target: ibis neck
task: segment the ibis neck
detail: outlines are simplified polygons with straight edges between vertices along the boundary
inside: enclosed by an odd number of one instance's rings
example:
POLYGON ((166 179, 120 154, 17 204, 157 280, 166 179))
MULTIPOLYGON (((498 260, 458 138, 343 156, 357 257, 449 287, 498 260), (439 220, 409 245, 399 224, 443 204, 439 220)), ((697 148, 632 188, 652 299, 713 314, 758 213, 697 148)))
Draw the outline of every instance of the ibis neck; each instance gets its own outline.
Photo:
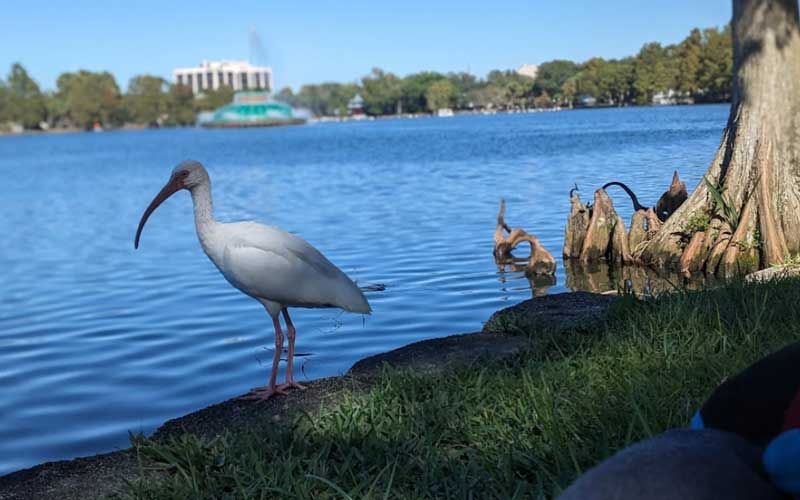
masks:
POLYGON ((195 224, 198 236, 205 248, 206 244, 205 241, 216 222, 214 217, 210 183, 203 183, 196 186, 191 189, 191 194, 193 202, 195 224))
POLYGON ((213 211, 213 206, 211 194, 211 188, 209 183, 203 183, 192 188, 191 192, 194 208, 194 212, 195 222, 198 227, 202 225, 215 222, 213 211))

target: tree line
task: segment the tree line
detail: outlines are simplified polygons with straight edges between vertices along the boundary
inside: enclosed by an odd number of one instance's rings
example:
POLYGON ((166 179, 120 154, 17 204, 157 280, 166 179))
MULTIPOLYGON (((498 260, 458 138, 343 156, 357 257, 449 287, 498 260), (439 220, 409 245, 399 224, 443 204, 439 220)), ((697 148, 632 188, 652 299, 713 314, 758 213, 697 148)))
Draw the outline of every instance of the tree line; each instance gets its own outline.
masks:
MULTIPOLYGON (((316 116, 340 116, 348 114, 348 103, 357 93, 363 97, 365 113, 375 116, 428 112, 443 108, 462 110, 504 110, 578 106, 586 104, 616 106, 650 104, 656 94, 672 91, 674 95, 697 102, 720 102, 730 100, 732 81, 732 48, 730 27, 692 30, 680 43, 664 46, 658 42, 646 43, 636 55, 620 59, 593 58, 581 63, 565 60, 553 60, 540 64, 535 79, 510 71, 494 70, 483 79, 466 72, 442 73, 426 71, 401 77, 377 68, 357 82, 303 85, 296 94, 287 86, 275 94, 275 98, 298 108, 307 109, 316 116)), ((96 124, 106 127, 116 127, 128 123, 152 126, 181 126, 195 123, 197 113, 215 109, 231 101, 233 92, 228 86, 194 95, 187 86, 171 84, 158 76, 140 75, 131 79, 124 94, 111 73, 80 70, 59 75, 55 91, 43 91, 20 63, 13 64, 6 78, 0 80, 0 128, 9 123, 16 123, 27 129, 48 128, 90 128, 96 124)))
POLYGON ((133 124, 148 126, 181 126, 194 124, 198 112, 213 110, 232 101, 233 90, 226 86, 215 91, 206 91, 195 96, 189 87, 182 85, 172 85, 160 77, 149 75, 136 76, 129 81, 127 92, 123 94, 113 75, 108 72, 93 72, 84 70, 64 73, 58 77, 55 91, 44 92, 21 64, 14 63, 5 80, 0 80, 0 132, 5 124, 16 123, 26 129, 65 128, 89 129, 98 124, 105 128, 133 124))
POLYGON ((420 72, 402 78, 392 73, 376 68, 357 83, 328 83, 305 85, 296 93, 287 87, 280 90, 275 97, 293 106, 307 109, 319 116, 347 115, 349 100, 356 94, 362 95, 366 114, 378 116, 405 113, 422 113, 442 108, 465 109, 495 109, 499 110, 578 106, 590 102, 594 105, 618 106, 650 104, 656 94, 672 91, 672 95, 694 102, 722 102, 730 100, 732 83, 732 48, 730 27, 693 30, 681 43, 664 46, 658 42, 646 43, 636 55, 620 59, 593 58, 581 63, 565 60, 553 60, 540 64, 535 79, 512 71, 491 71, 484 80, 465 72, 448 73, 420 72))

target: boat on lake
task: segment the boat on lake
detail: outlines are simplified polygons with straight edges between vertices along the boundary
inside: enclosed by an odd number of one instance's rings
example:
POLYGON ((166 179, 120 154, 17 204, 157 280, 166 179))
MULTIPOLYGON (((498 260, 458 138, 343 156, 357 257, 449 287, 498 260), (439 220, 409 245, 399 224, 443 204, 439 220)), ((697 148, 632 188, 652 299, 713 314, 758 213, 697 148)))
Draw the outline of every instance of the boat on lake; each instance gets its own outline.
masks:
POLYGON ((220 128, 253 127, 260 127, 305 124, 306 119, 295 116, 293 108, 283 103, 271 100, 268 92, 260 91, 241 91, 235 93, 233 102, 212 112, 201 114, 198 118, 198 124, 203 127, 220 128))

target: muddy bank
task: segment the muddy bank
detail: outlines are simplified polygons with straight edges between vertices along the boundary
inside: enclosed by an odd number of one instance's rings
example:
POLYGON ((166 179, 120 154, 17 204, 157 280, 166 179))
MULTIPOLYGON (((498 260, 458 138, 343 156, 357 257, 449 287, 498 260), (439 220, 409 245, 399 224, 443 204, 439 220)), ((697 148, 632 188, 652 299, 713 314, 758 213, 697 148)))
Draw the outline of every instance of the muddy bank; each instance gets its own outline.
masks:
MULTIPOLYGON (((307 382, 307 391, 292 391, 286 396, 278 396, 266 402, 257 402, 234 398, 166 422, 153 433, 152 439, 162 440, 188 432, 211 437, 227 430, 242 430, 268 422, 279 424, 302 412, 313 413, 334 405, 347 393, 369 391, 381 375, 381 371, 387 366, 397 369, 410 369, 432 375, 455 366, 508 359, 536 346, 530 338, 506 334, 506 329, 513 325, 527 324, 552 330, 582 325, 590 328, 592 323, 604 318, 613 297, 582 292, 546 296, 528 300, 497 312, 487 322, 482 332, 457 335, 417 342, 395 350, 360 360, 344 375, 307 382)), ((122 491, 126 481, 138 477, 138 460, 130 449, 75 459, 46 463, 0 477, 0 500, 35 499, 60 499, 69 500, 104 498, 122 491)))

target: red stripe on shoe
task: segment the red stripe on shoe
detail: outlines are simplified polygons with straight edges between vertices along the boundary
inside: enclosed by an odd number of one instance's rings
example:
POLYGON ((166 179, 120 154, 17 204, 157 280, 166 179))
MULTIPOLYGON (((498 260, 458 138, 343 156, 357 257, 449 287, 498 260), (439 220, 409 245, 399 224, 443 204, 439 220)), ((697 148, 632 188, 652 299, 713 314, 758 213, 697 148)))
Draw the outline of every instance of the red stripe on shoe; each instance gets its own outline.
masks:
POLYGON ((800 391, 798 391, 788 408, 784 414, 783 431, 800 428, 800 391))

